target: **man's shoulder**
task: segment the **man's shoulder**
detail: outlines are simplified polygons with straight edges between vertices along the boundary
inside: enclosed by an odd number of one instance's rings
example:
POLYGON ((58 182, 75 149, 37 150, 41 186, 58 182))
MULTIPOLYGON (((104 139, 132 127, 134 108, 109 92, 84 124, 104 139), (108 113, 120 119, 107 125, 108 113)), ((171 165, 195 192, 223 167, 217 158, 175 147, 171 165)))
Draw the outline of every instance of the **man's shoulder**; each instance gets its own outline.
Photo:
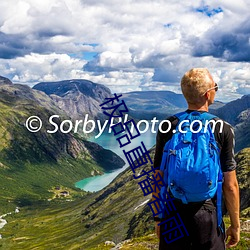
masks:
POLYGON ((219 117, 216 116, 216 117, 212 119, 215 120, 216 124, 216 126, 221 126, 223 128, 223 132, 226 132, 233 133, 234 130, 232 125, 219 117))
MULTIPOLYGON (((215 115, 214 116, 211 120, 214 120, 215 122, 215 126, 217 127, 221 126, 225 132, 233 133, 233 126, 221 118, 215 115)), ((162 125, 163 127, 165 126, 169 126, 169 123, 167 122, 164 123, 164 121, 169 121, 173 127, 177 126, 177 125, 179 121, 180 114, 189 113, 193 111, 187 110, 186 111, 174 114, 165 118, 162 125)), ((214 114, 208 113, 212 115, 214 114)))
POLYGON ((177 126, 179 119, 176 117, 178 116, 172 115, 167 117, 162 121, 162 126, 163 130, 169 126, 169 124, 170 126, 169 121, 171 124, 172 129, 173 127, 177 126), (167 121, 169 122, 166 122, 167 121))

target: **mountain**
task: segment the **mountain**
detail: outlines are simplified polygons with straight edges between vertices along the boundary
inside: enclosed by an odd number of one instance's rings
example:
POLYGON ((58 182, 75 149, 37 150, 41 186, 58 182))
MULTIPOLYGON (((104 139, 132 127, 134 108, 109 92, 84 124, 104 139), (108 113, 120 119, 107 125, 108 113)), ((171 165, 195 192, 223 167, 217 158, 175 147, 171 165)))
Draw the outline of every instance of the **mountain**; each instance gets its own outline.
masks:
POLYGON ((9 79, 4 77, 0 76, 0 85, 3 84, 13 84, 9 79))
MULTIPOLYGON (((169 116, 187 109, 187 104, 185 99, 182 94, 177 94, 173 92, 169 91, 138 91, 132 92, 124 93, 122 97, 130 111, 130 115, 135 118, 140 119, 151 119, 155 117, 160 120, 164 119, 169 116)), ((221 102, 215 101, 215 103, 209 107, 211 110, 215 110, 225 105, 221 102)))
MULTIPOLYGON (((49 134, 45 131, 52 128, 47 119, 53 114, 57 114, 61 117, 55 122, 59 125, 63 119, 68 119, 68 115, 58 108, 50 97, 44 93, 22 85, 0 84, 0 178, 2 194, 0 200, 0 212, 8 212, 16 205, 20 206, 20 213, 13 213, 6 218, 8 222, 1 231, 2 238, 0 245, 5 249, 87 249, 91 249, 108 240, 118 243, 124 240, 142 236, 153 232, 154 228, 151 211, 147 205, 152 195, 144 196, 138 184, 141 179, 135 180, 130 167, 121 173, 106 187, 100 191, 92 193, 80 192, 74 189, 73 183, 80 179, 90 176, 92 171, 97 174, 109 169, 113 166, 121 166, 124 162, 111 152, 106 150, 95 144, 86 141, 78 135, 60 133, 49 134), (29 132, 24 125, 27 118, 32 115, 38 115, 44 123, 40 132, 34 133, 29 132), (58 197, 61 190, 72 193, 69 200, 58 197)), ((244 149, 236 155, 238 176, 241 190, 241 209, 245 211, 249 206, 249 149, 244 149)), ((239 121, 243 122, 248 121, 248 114, 244 110, 240 112, 239 121)), ((151 164, 147 164, 142 168, 149 172, 151 164)), ((153 160, 154 148, 149 151, 153 160)))
POLYGON ((237 152, 242 149, 248 147, 250 147, 250 108, 248 108, 240 113, 237 118, 236 123, 237 121, 237 125, 235 127, 235 134, 236 140, 235 151, 237 152))
MULTIPOLYGON (((98 119, 103 121, 107 118, 102 113, 99 106, 105 98, 109 97, 111 93, 109 89, 103 85, 94 83, 86 80, 74 79, 76 80, 68 80, 57 82, 43 82, 36 85, 32 88, 42 91, 51 97, 55 104, 67 114, 72 120, 83 119, 88 114, 88 119, 98 119)), ((168 91, 142 91, 138 92, 134 92, 124 93, 122 97, 126 104, 129 110, 129 116, 137 121, 143 119, 151 119, 155 117, 160 120, 164 119, 168 116, 186 109, 187 105, 183 95, 168 91)), ((225 104, 221 102, 217 101, 209 108, 210 112, 230 123, 235 127, 236 143, 236 153, 243 148, 250 146, 250 140, 244 134, 250 134, 249 127, 249 119, 244 119, 249 112, 250 106, 250 95, 246 95, 241 98, 225 104)))
POLYGON ((209 106, 209 110, 210 112, 214 112, 214 110, 216 110, 223 107, 223 106, 226 104, 220 101, 214 101, 214 103, 213 104, 209 106))
POLYGON ((104 116, 101 111, 99 105, 103 102, 105 98, 110 97, 111 93, 109 89, 103 85, 94 83, 87 80, 74 79, 72 80, 68 80, 56 82, 43 82, 39 83, 33 87, 33 89, 42 91, 51 97, 58 107, 64 111, 70 117, 74 119, 81 119, 87 114, 89 115, 89 119, 91 118, 100 119, 102 120, 104 116))
MULTIPOLYGON (((49 122, 49 117, 56 114, 60 117, 52 121, 59 127, 64 119, 69 119, 67 115, 55 105, 54 101, 44 93, 40 91, 34 90, 27 86, 15 84, 0 84, 0 179, 2 194, 0 198, 0 211, 7 210, 11 207, 25 203, 32 203, 52 197, 50 191, 55 186, 62 186, 74 189, 74 183, 93 174, 100 174, 123 166, 124 162, 120 157, 96 144, 88 141, 76 134, 70 133, 64 133, 59 130, 55 133, 48 133, 47 130, 54 130, 55 126, 49 122), (35 133, 30 132, 26 127, 26 120, 31 116, 39 116, 43 124, 41 130, 35 133)), ((31 125, 38 126, 35 122, 31 125)), ((64 129, 68 128, 66 125, 64 129)))
MULTIPOLYGON (((106 187, 102 190, 94 193, 86 194, 82 198, 69 202, 53 202, 32 207, 34 209, 21 208, 21 212, 17 215, 12 215, 8 220, 8 224, 4 227, 2 243, 2 246, 6 249, 50 249, 60 250, 67 249, 88 249, 94 250, 111 249, 104 245, 104 241, 112 241, 117 244, 127 239, 124 249, 155 249, 150 247, 150 242, 157 246, 157 241, 156 236, 145 236, 154 232, 154 223, 152 219, 152 214, 147 203, 150 199, 150 195, 144 196, 138 184, 139 180, 134 180, 132 170, 129 168, 121 173, 106 187), (144 240, 148 248, 145 246, 139 246, 144 240), (134 240, 133 237, 140 237, 134 240)), ((243 150, 236 155, 238 166, 237 172, 241 191, 241 210, 249 208, 249 186, 250 148, 243 150)), ((240 249, 246 249, 246 239, 249 238, 249 230, 241 235, 240 249)), ((147 171, 150 170, 150 164, 147 164, 142 168, 147 171)), ((154 148, 150 152, 151 159, 154 154, 154 148)), ((228 218, 225 219, 228 227, 228 218)))
POLYGON ((235 146, 235 151, 237 152, 242 149, 248 147, 250 147, 250 115, 250 95, 245 95, 241 97, 241 98, 228 103, 222 107, 218 109, 213 111, 214 114, 228 122, 233 126, 234 126, 236 143, 235 146))
POLYGON ((249 95, 245 95, 243 96, 239 99, 232 101, 228 103, 222 107, 213 112, 221 118, 228 122, 232 125, 235 126, 238 122, 238 120, 237 119, 241 112, 250 108, 250 93, 249 95))
MULTIPOLYGON (((90 118, 104 120, 105 118, 101 112, 99 105, 103 102, 105 98, 110 97, 111 91, 103 85, 94 83, 88 80, 75 79, 71 80, 67 80, 56 82, 40 82, 32 88, 34 89, 42 91, 51 97, 56 102, 57 106, 63 110, 72 118, 76 120, 88 114, 90 118)), ((129 115, 135 119, 152 119, 153 117, 157 117, 157 119, 163 119, 172 114, 182 111, 188 107, 182 94, 177 94, 170 91, 138 91, 136 92, 123 93, 122 98, 125 102, 129 110, 129 115)), ((215 110, 223 106, 224 104, 220 102, 215 102, 211 107, 211 109, 215 110)))
MULTIPOLYGON (((110 96, 111 94, 110 90, 105 86, 85 80, 76 79, 74 80, 68 80, 57 82, 45 82, 37 84, 33 88, 44 92, 49 95, 59 108, 66 112, 69 117, 74 120, 85 118, 85 115, 88 114, 88 119, 97 119, 104 121, 106 118, 100 110, 100 104, 103 103, 104 99, 110 96)), ((129 110, 129 116, 137 121, 144 119, 149 120, 155 117, 159 120, 162 120, 169 116, 187 109, 187 104, 182 94, 177 94, 170 91, 139 91, 135 92, 123 93, 122 97, 126 104, 129 110)), ((250 95, 246 95, 241 98, 225 104, 216 100, 209 108, 210 112, 230 123, 235 127, 236 143, 236 153, 243 148, 250 146, 250 140, 244 134, 250 134, 249 127, 249 119, 245 119, 247 111, 250 107, 250 95)))
POLYGON ((122 94, 122 99, 123 98, 129 110, 131 116, 137 119, 152 119, 153 117, 157 117, 157 119, 163 119, 170 115, 186 108, 187 106, 186 102, 183 95, 179 94, 169 91, 139 91, 135 92, 131 92, 122 94))

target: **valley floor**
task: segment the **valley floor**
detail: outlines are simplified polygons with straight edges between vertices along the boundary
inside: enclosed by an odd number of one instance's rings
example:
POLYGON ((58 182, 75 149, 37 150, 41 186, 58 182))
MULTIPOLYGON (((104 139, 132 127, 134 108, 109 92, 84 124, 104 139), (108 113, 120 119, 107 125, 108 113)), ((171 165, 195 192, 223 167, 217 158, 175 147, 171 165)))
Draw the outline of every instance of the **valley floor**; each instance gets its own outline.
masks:
MULTIPOLYGON (((95 232, 90 228, 87 229, 85 224, 81 220, 82 216, 81 215, 83 207, 96 195, 94 194, 88 194, 87 199, 79 198, 74 201, 59 200, 45 203, 38 206, 25 207, 21 208, 19 213, 13 213, 5 217, 8 222, 0 231, 2 238, 0 241, 0 249, 9 250, 15 249, 16 250, 41 250, 45 249, 58 250, 69 250, 78 249, 100 250, 111 249, 112 246, 105 245, 105 240, 99 243, 95 242, 95 236, 100 232, 95 232), (93 247, 88 243, 86 248, 87 237, 89 239, 93 238, 93 247)), ((158 248, 158 240, 154 234, 150 231, 148 235, 120 242, 114 249, 128 250, 152 250, 158 248)), ((243 229, 241 235, 241 241, 235 250, 247 250, 250 246, 250 225, 249 220, 243 219, 243 229)), ((225 218, 226 225, 228 225, 229 219, 225 218)))

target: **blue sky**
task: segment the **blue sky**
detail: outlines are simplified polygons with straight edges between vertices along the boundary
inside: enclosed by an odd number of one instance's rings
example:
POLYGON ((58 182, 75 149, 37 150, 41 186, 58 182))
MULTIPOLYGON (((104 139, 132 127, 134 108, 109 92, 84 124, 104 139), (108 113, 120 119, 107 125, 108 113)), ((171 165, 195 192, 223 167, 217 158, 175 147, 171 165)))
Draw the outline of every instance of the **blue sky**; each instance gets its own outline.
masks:
POLYGON ((100 0, 9 0, 0 2, 0 75, 10 78, 15 83, 27 84, 31 86, 42 81, 53 81, 77 78, 86 79, 106 85, 114 92, 122 92, 146 90, 169 90, 180 92, 179 82, 183 74, 192 67, 207 67, 220 87, 218 99, 224 101, 229 101, 240 97, 244 94, 250 94, 250 2, 246 0, 214 0, 206 1, 142 0, 100 0))

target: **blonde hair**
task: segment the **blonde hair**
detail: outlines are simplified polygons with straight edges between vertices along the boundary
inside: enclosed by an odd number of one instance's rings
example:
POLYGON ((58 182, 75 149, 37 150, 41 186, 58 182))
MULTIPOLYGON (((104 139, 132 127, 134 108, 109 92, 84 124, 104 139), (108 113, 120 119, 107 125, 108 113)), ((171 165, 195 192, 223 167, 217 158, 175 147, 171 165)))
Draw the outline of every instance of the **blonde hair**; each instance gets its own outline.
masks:
POLYGON ((207 90, 208 89, 212 87, 213 81, 212 77, 209 71, 205 68, 193 68, 184 74, 181 81, 181 86, 182 92, 184 96, 188 103, 192 104, 196 104, 201 102, 201 98, 207 90))

